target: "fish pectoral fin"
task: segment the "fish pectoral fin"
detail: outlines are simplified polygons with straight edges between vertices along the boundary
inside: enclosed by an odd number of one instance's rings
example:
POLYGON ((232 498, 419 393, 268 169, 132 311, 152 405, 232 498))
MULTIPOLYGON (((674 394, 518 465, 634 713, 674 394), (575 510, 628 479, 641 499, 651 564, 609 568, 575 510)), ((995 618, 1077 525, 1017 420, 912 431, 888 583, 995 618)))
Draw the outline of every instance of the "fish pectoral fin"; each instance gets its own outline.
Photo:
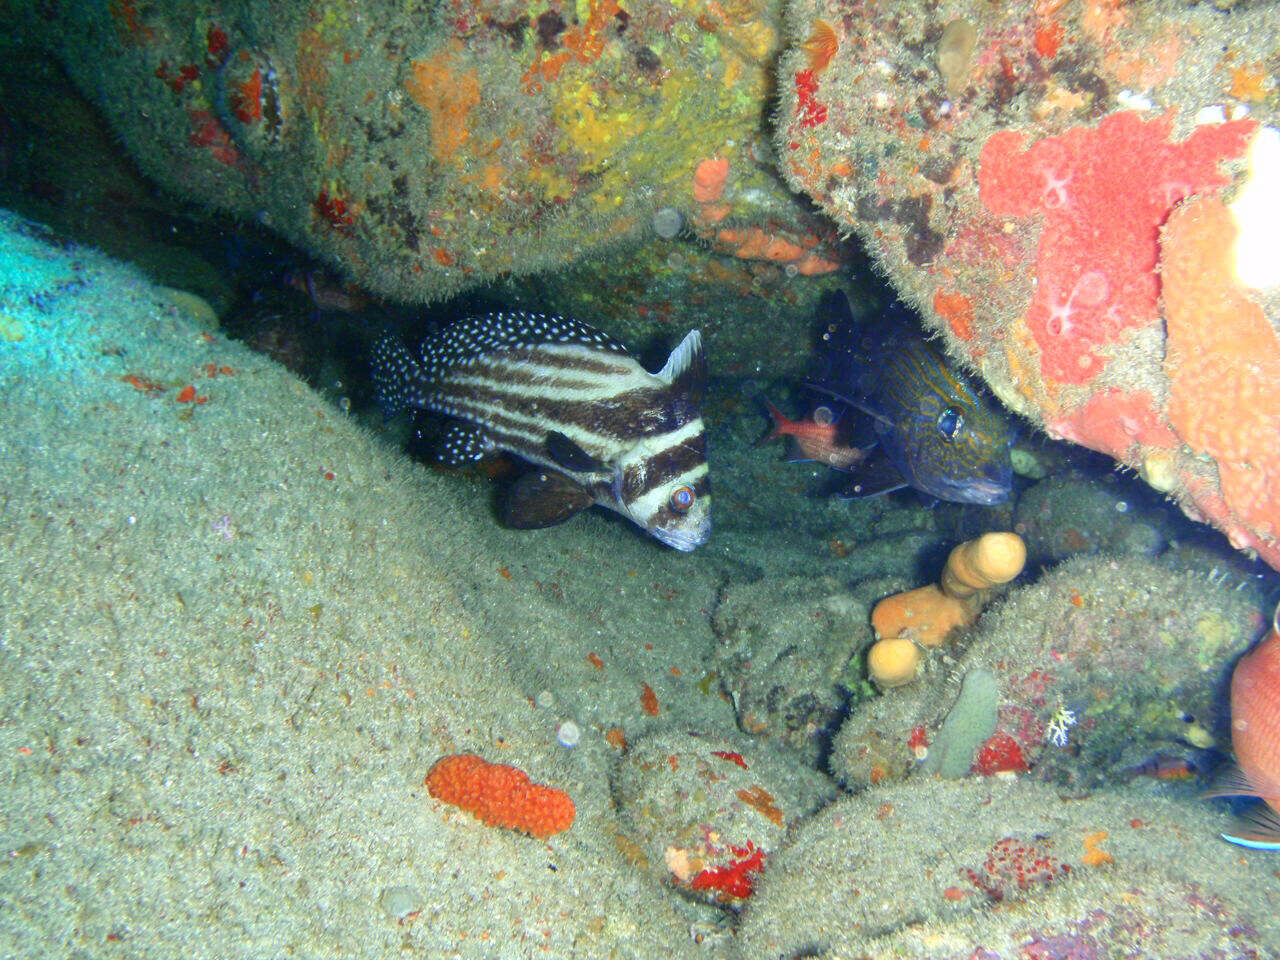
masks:
POLYGON ((554 462, 565 469, 580 472, 605 472, 609 469, 608 465, 592 456, 577 443, 561 432, 553 431, 547 435, 545 443, 547 453, 554 462))
POLYGON ((853 479, 838 492, 837 496, 846 500, 871 498, 887 494, 906 487, 909 485, 900 472, 886 456, 871 457, 851 472, 853 479))
POLYGON ((1203 799, 1237 796, 1242 797, 1261 797, 1259 789, 1236 764, 1229 764, 1219 771, 1207 789, 1199 795, 1203 799))
POLYGON ((510 487, 503 504, 502 521, 505 526, 515 529, 539 529, 562 523, 592 504, 595 499, 583 486, 563 473, 547 469, 535 469, 519 477, 510 487))

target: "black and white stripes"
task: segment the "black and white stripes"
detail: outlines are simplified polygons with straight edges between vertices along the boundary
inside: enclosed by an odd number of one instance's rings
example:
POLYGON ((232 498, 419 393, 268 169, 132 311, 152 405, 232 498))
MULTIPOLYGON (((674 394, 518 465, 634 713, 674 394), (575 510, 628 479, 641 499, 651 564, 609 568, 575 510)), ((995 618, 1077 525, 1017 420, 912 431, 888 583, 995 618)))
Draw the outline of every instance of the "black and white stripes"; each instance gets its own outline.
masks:
MULTIPOLYGON (((706 540, 710 528, 705 441, 701 409, 706 367, 697 330, 689 333, 657 375, 645 371, 617 341, 583 323, 570 319, 523 313, 498 314, 466 319, 425 340, 416 358, 397 341, 384 341, 375 349, 374 372, 380 400, 389 409, 406 406, 432 410, 473 424, 483 430, 485 448, 502 449, 564 474, 590 493, 593 501, 624 514, 668 545, 689 551, 706 540)), ((466 447, 472 457, 477 447, 473 441, 466 447)))

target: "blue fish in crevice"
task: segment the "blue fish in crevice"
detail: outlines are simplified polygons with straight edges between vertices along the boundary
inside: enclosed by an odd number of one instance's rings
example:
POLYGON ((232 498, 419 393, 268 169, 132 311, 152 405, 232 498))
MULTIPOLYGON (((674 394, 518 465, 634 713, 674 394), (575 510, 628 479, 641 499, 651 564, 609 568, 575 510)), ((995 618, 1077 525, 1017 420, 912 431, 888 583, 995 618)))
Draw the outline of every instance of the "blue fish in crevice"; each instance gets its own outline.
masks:
POLYGON ((1012 486, 1011 446, 1015 437, 1011 422, 999 407, 907 325, 898 321, 910 315, 906 307, 896 303, 886 311, 886 324, 876 323, 873 332, 851 320, 846 300, 843 317, 828 325, 819 345, 820 373, 808 383, 809 388, 842 401, 871 417, 880 456, 870 459, 841 494, 854 499, 875 496, 908 486, 939 500, 993 506, 1009 499, 1012 486))

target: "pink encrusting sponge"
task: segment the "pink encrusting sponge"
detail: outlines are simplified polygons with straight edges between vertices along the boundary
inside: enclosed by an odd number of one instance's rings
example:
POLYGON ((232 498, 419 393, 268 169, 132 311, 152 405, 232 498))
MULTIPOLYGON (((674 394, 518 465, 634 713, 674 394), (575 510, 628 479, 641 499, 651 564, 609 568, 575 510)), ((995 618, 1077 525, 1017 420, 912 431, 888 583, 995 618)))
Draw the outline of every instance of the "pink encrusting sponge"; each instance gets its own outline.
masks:
POLYGON ((993 134, 980 153, 980 199, 987 210, 997 215, 1023 217, 1039 214, 1045 217, 1037 254, 1037 287, 1025 320, 1041 352, 1042 373, 1047 379, 1074 384, 1088 383, 1101 371, 1105 361, 1096 349, 1114 342, 1128 329, 1158 323, 1157 235, 1170 210, 1188 195, 1215 192, 1229 183, 1219 164, 1242 156, 1258 124, 1252 118, 1200 126, 1182 142, 1171 142, 1173 113, 1146 120, 1134 110, 1106 116, 1096 128, 1078 127, 1028 145, 1027 133, 1009 130, 993 134))

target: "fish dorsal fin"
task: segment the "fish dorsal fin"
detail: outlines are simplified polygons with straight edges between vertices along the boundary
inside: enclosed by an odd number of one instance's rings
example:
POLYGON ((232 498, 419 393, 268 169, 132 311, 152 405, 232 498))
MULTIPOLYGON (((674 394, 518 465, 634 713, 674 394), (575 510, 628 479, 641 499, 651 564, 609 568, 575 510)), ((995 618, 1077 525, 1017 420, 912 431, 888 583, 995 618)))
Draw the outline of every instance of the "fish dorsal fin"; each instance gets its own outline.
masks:
POLYGON ((427 379, 434 380, 472 358, 519 347, 549 344, 570 346, 575 345, 611 353, 626 354, 625 345, 601 331, 575 319, 558 316, 515 311, 495 313, 464 318, 443 329, 421 344, 419 362, 427 379))
POLYGON ((669 382, 674 382, 701 367, 705 371, 705 358, 700 331, 695 329, 690 331, 680 343, 671 352, 664 366, 656 375, 669 382))
POLYGON ((832 397, 843 402, 869 416, 878 423, 890 427, 896 426, 894 421, 879 408, 871 398, 857 397, 850 396, 831 389, 817 382, 809 381, 804 384, 805 387, 816 392, 832 397))
POLYGON ((663 367, 655 376, 668 382, 690 397, 695 407, 700 407, 705 390, 707 375, 706 359, 700 331, 695 329, 690 331, 680 343, 672 351, 663 367))

